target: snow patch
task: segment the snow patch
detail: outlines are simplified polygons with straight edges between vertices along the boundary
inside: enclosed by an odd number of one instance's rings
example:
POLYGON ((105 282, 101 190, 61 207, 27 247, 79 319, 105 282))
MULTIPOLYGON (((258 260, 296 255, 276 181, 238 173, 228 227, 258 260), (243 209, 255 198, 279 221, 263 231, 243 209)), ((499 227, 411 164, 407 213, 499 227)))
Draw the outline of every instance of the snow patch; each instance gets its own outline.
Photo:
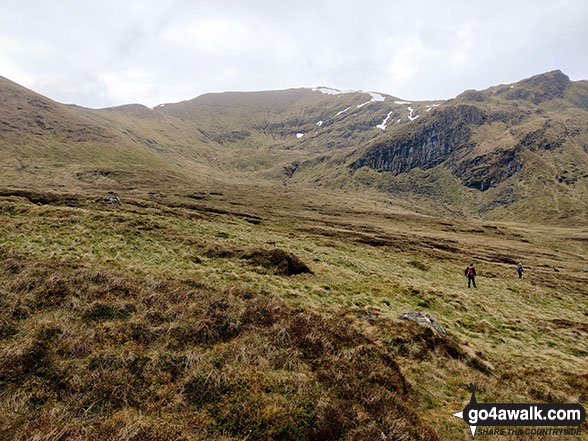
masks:
POLYGON ((394 111, 390 111, 387 115, 386 117, 381 124, 377 125, 376 127, 381 129, 384 131, 385 131, 387 124, 388 120, 392 114, 393 112, 394 111))
POLYGON ((321 121, 319 121, 315 124, 320 127, 320 125, 321 127, 323 123, 322 119, 321 121))
POLYGON ((366 92, 364 93, 368 93, 372 98, 368 101, 357 106, 357 108, 360 108, 364 106, 373 102, 378 102, 376 101, 383 102, 385 99, 385 97, 377 93, 371 92, 366 92))
POLYGON ((377 93, 371 92, 367 92, 372 98, 371 102, 376 101, 382 101, 382 103, 385 99, 385 97, 377 93))
POLYGON ((338 112, 335 116, 338 116, 349 110, 352 107, 347 107, 347 108, 343 110, 338 112))
POLYGON ((412 107, 408 106, 407 108, 410 113, 408 115, 408 120, 409 118, 412 122, 413 121, 419 117, 418 115, 416 116, 412 116, 412 112, 414 112, 414 109, 412 107))
MULTIPOLYGON (((408 119, 411 121, 415 120, 420 115, 413 116, 414 109, 410 106, 408 106, 407 109, 409 112, 408 119)), ((399 104, 410 105, 411 103, 412 102, 402 101, 394 101, 395 104, 399 104)))
POLYGON ((379 93, 363 91, 364 90, 348 90, 344 91, 337 89, 326 87, 318 87, 312 88, 312 91, 316 91, 320 92, 324 94, 335 95, 357 93, 369 94, 372 98, 372 102, 377 101, 384 101, 385 97, 379 93))
POLYGON ((304 136, 304 133, 296 133, 296 137, 300 139, 301 138, 304 136))
POLYGON ((315 87, 317 88, 312 88, 312 91, 316 91, 320 92, 324 94, 333 95, 337 95, 346 93, 350 93, 348 92, 342 91, 337 89, 325 87, 315 87))
POLYGON ((510 87, 511 89, 515 87, 513 86, 512 84, 510 87))
POLYGON ((400 117, 397 121, 397 123, 400 123, 401 122, 401 118, 400 117))

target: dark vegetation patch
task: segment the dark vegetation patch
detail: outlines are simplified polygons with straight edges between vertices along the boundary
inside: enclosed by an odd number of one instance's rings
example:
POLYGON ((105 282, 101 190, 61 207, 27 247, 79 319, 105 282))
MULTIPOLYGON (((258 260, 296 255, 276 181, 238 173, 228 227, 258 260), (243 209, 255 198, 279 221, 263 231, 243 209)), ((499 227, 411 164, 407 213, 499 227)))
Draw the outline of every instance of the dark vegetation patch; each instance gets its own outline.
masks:
MULTIPOLYGON (((125 196, 125 204, 129 206, 140 208, 156 208, 161 210, 162 214, 171 214, 178 216, 193 218, 209 215, 223 215, 242 219, 253 224, 260 224, 264 219, 256 215, 246 213, 231 211, 199 204, 189 203, 175 203, 167 201, 160 201, 161 197, 157 198, 152 197, 150 201, 137 199, 129 199, 125 196)), ((94 198, 77 194, 65 193, 58 193, 18 189, 5 188, 0 190, 0 197, 22 197, 35 204, 42 205, 77 207, 83 207, 94 206, 98 203, 103 202, 103 198, 94 198)), ((199 199, 200 195, 195 193, 193 198, 190 194, 186 198, 199 199)), ((221 193, 209 193, 209 195, 217 195, 221 193)), ((134 213, 139 214, 136 210, 134 213)))
POLYGON ((283 275, 288 276, 305 273, 312 273, 309 267, 299 258, 291 252, 278 248, 258 248, 246 250, 219 247, 215 246, 207 249, 204 253, 205 256, 211 258, 230 258, 237 257, 246 261, 251 265, 265 269, 277 275, 283 275))
POLYGON ((578 322, 565 319, 553 319, 549 321, 559 328, 566 329, 571 329, 580 331, 588 333, 588 322, 578 322))
MULTIPOLYGON (((344 315, 326 315, 285 305, 280 299, 235 286, 222 292, 197 281, 133 277, 110 271, 96 271, 61 262, 38 261, 4 250, 0 264, 0 382, 3 391, 0 402, 4 409, 0 439, 41 439, 48 433, 61 433, 63 439, 109 440, 114 439, 157 440, 201 439, 318 440, 371 440, 375 439, 434 440, 439 439, 416 415, 406 381, 394 359, 394 351, 378 346, 352 326, 352 319, 344 315), (53 286, 60 302, 33 301, 42 289, 53 286), (18 410, 10 404, 13 397, 19 397, 18 410)), ((281 250, 252 250, 247 258, 291 274, 305 267, 281 250)))
POLYGON ((357 242, 365 244, 376 247, 385 246, 397 246, 401 245, 398 242, 386 237, 366 235, 358 235, 357 242))
POLYGON ((26 199, 33 203, 41 205, 53 205, 60 206, 79 207, 84 205, 88 202, 85 197, 69 194, 64 194, 45 192, 40 192, 25 190, 0 189, 0 196, 8 197, 12 196, 21 197, 26 199))
POLYGON ((331 230, 315 227, 308 227, 306 228, 299 228, 296 230, 303 232, 309 233, 310 234, 328 237, 335 237, 339 236, 342 232, 335 230, 331 230))
POLYGON ((240 250, 229 248, 225 248, 218 246, 212 246, 204 251, 204 256, 210 258, 230 258, 238 256, 240 252, 240 250))
MULTIPOLYGON (((188 203, 166 203, 164 206, 172 208, 181 208, 189 210, 193 210, 204 213, 218 214, 223 215, 228 215, 232 216, 246 220, 264 220, 258 216, 245 213, 231 211, 218 208, 211 207, 204 205, 188 203)), ((214 193, 210 193, 211 196, 214 193)))
POLYGON ((431 248, 437 250, 445 251, 452 254, 457 254, 462 251, 454 245, 459 242, 453 240, 445 239, 429 239, 425 238, 421 241, 427 248, 431 248))
POLYGON ((210 198, 205 194, 203 193, 193 193, 191 194, 186 195, 187 198, 190 198, 196 200, 205 200, 210 198))
POLYGON ((429 327, 422 326, 415 323, 406 322, 392 324, 387 326, 386 331, 390 336, 387 342, 392 352, 400 356, 415 360, 432 360, 442 358, 459 360, 488 376, 492 374, 492 370, 481 353, 476 353, 475 356, 468 354, 454 338, 449 335, 441 335, 435 332, 429 327))
POLYGON ((97 302, 90 305, 82 315, 83 319, 96 321, 117 320, 126 319, 134 311, 134 307, 129 304, 124 306, 120 306, 99 302, 97 302))
POLYGON ((429 267, 429 266, 424 263, 420 261, 414 260, 412 260, 408 262, 408 264, 420 270, 424 271, 428 271, 429 267))
POLYGON ((423 237, 412 235, 400 234, 395 236, 379 234, 376 231, 375 234, 367 234, 359 227, 358 231, 346 230, 325 229, 312 227, 297 229, 300 231, 320 236, 332 238, 339 238, 352 241, 360 244, 364 244, 375 247, 390 247, 403 252, 423 251, 428 254, 438 256, 439 251, 444 251, 450 253, 459 253, 462 251, 456 246, 459 242, 449 239, 442 239, 423 237))
POLYGON ((519 262, 510 256, 499 254, 495 254, 490 256, 489 256, 492 261, 509 264, 515 265, 519 262))
POLYGON ((277 248, 269 249, 259 248, 247 252, 240 257, 246 259, 251 265, 260 266, 266 269, 273 271, 274 274, 287 276, 305 273, 311 273, 310 268, 299 258, 290 252, 277 248))
POLYGON ((113 170, 96 169, 94 170, 89 170, 77 172, 75 173, 76 178, 82 181, 89 182, 95 182, 97 179, 105 177, 115 177, 119 175, 119 173, 113 170))

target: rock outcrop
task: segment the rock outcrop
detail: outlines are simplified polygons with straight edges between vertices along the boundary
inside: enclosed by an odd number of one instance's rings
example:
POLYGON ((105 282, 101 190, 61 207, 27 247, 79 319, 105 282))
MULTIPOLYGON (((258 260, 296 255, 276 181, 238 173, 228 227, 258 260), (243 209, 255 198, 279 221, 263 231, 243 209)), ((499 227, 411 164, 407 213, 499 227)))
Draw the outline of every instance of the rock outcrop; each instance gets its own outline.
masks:
POLYGON ((114 193, 108 193, 104 198, 104 202, 108 204, 117 205, 121 205, 121 201, 119 197, 114 193))
POLYGON ((471 146, 470 140, 472 133, 471 126, 478 126, 484 124, 489 116, 475 106, 461 104, 463 105, 449 106, 439 110, 431 117, 420 121, 415 125, 406 126, 403 130, 395 132, 392 137, 380 141, 369 147, 360 158, 350 164, 350 169, 357 169, 364 166, 377 170, 392 172, 396 175, 418 167, 425 169, 431 168, 446 160, 448 155, 457 150, 471 146))
POLYGON ((447 335, 447 333, 443 327, 439 324, 437 320, 429 315, 422 312, 409 312, 399 314, 399 317, 408 320, 414 321, 418 323, 422 324, 433 329, 441 335, 447 335))

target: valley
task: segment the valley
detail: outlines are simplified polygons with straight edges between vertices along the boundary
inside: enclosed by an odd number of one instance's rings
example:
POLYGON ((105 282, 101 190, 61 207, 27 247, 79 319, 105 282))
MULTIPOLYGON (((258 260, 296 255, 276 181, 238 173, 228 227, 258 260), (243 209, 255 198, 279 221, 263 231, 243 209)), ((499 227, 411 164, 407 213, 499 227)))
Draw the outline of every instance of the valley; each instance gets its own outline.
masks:
POLYGON ((468 384, 475 383, 482 402, 573 402, 588 395, 588 199, 587 81, 573 82, 557 71, 483 91, 467 91, 452 100, 413 102, 382 93, 344 92, 324 88, 248 93, 208 94, 185 102, 148 108, 139 104, 99 110, 62 105, 2 78, 0 89, 0 439, 49 440, 308 440, 471 440, 469 426, 451 414, 462 410, 469 397, 468 384), (417 311, 437 319, 446 334, 398 316, 417 311), (477 269, 477 288, 468 289, 464 269, 472 261, 477 269), (120 206, 104 200, 109 191, 121 198, 120 206), (520 280, 514 268, 520 261, 526 270, 520 280))

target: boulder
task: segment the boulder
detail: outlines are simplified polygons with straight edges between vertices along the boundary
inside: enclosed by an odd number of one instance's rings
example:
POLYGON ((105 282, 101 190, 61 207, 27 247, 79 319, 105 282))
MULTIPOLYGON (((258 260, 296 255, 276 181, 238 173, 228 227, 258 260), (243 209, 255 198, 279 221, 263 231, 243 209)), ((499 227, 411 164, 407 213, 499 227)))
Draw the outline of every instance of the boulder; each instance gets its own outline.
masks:
POLYGON ((425 313, 421 312, 408 312, 406 313, 402 313, 398 315, 401 318, 413 321, 422 324, 431 328, 441 335, 448 335, 444 329, 438 322, 436 319, 425 313))
POLYGON ((108 204, 119 205, 121 205, 121 201, 120 199, 115 193, 109 192, 104 198, 104 202, 108 204))

